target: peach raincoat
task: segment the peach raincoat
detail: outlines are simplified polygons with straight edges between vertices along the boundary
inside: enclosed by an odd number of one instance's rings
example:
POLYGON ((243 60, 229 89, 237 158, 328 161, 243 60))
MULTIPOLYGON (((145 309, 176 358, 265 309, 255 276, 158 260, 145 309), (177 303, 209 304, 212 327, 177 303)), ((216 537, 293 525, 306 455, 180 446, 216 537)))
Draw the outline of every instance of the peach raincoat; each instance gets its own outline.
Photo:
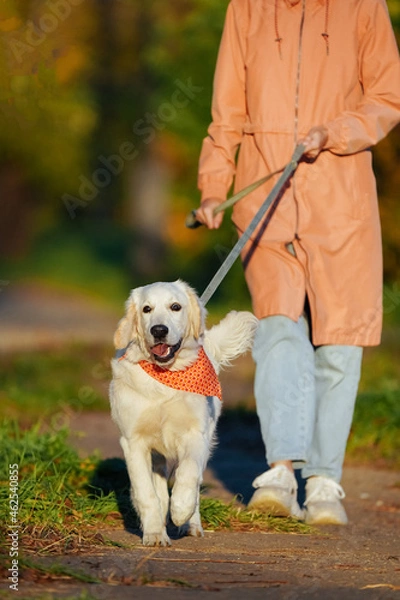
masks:
MULTIPOLYGON (((370 148, 386 135, 400 120, 400 64, 397 46, 384 0, 232 0, 229 5, 216 68, 212 109, 213 117, 200 157, 199 184, 203 199, 214 197, 224 200, 234 177, 236 191, 286 164, 290 159, 297 141, 314 126, 325 125, 329 133, 328 141, 316 160, 301 162, 268 225, 249 254, 249 246, 243 254, 246 278, 252 297, 255 314, 260 318, 280 314, 297 320, 302 313, 306 294, 310 303, 313 344, 374 345, 380 342, 382 311, 382 259, 379 215, 370 148), (236 167, 235 154, 241 145, 236 167)), ((274 178, 235 206, 233 219, 239 231, 243 231, 275 182, 274 178)))

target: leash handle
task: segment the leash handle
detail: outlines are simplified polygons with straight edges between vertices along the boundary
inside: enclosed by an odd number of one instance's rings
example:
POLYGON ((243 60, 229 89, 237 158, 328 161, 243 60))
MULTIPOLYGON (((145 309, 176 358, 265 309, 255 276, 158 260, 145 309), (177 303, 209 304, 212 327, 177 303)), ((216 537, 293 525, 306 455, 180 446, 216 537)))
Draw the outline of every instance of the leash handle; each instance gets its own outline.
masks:
MULTIPOLYGON (((275 175, 283 171, 284 167, 281 168, 267 175, 247 186, 235 194, 235 195, 221 203, 219 206, 215 208, 213 212, 214 216, 219 213, 224 211, 235 204, 244 197, 252 192, 275 175)), ((191 229, 195 229, 203 225, 196 217, 196 210, 192 210, 187 216, 185 222, 186 227, 191 229)))
MULTIPOLYGON (((190 229, 196 229, 204 224, 197 220, 196 215, 196 210, 192 210, 187 216, 185 222, 185 226, 190 229)), ((214 213, 215 215, 215 210, 214 213)))
POLYGON ((284 186, 297 168, 300 159, 304 152, 305 148, 304 144, 299 144, 296 148, 289 163, 286 166, 282 174, 244 232, 238 240, 227 257, 213 277, 201 296, 200 299, 204 306, 206 305, 227 274, 247 242, 250 238, 266 213, 268 209, 277 198, 282 190, 284 186))

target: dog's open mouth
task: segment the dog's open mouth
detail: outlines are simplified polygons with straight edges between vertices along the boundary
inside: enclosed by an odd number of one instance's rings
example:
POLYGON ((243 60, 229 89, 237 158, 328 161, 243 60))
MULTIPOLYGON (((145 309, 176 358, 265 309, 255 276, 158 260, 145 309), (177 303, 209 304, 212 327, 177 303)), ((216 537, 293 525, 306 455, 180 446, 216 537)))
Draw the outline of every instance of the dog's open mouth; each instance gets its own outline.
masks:
POLYGON ((174 345, 169 345, 165 343, 161 343, 157 344, 151 348, 151 352, 153 355, 155 360, 161 363, 165 363, 171 360, 179 349, 180 349, 182 340, 178 340, 180 341, 174 345))

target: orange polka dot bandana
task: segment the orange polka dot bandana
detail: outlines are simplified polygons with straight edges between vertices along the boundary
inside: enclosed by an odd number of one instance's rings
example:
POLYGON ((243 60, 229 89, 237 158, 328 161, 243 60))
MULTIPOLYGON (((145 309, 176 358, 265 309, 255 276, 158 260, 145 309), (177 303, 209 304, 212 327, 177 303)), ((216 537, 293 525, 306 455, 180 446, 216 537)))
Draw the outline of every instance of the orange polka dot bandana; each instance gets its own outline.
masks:
POLYGON ((142 360, 138 364, 152 377, 165 385, 174 389, 198 394, 204 396, 215 396, 222 400, 222 389, 218 377, 212 364, 205 352, 203 348, 201 348, 195 363, 182 371, 169 371, 156 364, 142 360))

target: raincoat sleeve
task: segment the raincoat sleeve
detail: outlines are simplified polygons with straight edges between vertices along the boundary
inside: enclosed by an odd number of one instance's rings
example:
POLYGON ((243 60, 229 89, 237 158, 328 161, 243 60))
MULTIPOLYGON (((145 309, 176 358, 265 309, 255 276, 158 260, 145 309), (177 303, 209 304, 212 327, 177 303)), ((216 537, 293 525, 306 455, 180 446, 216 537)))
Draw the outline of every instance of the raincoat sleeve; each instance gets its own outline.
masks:
POLYGON ((208 135, 203 142, 199 161, 198 186, 202 193, 202 200, 212 197, 224 201, 233 179, 235 171, 235 162, 236 152, 243 136, 243 126, 246 119, 245 76, 244 54, 245 50, 246 8, 246 2, 238 2, 234 0, 228 6, 225 23, 220 45, 214 79, 214 87, 212 103, 212 122, 208 130, 208 135))
POLYGON ((325 148, 337 154, 352 154, 372 146, 381 140, 400 120, 400 64, 398 48, 390 20, 385 0, 367 0, 362 11, 359 28, 359 58, 360 70, 359 74, 364 93, 363 98, 356 110, 343 112, 336 118, 326 124, 328 129, 328 140, 325 148))

